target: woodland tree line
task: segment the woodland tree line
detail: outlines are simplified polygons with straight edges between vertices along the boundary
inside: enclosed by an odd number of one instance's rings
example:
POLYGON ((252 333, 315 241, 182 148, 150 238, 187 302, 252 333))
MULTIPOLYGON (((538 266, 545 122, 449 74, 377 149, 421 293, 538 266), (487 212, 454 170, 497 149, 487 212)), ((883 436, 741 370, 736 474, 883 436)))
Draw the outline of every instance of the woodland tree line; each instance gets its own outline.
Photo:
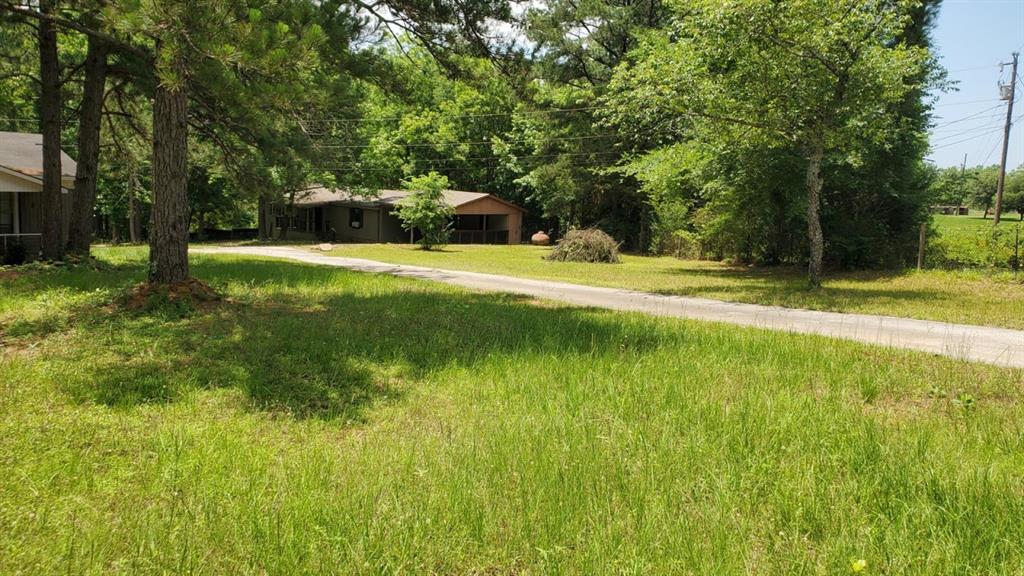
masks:
MULTIPOLYGON (((264 238, 272 228, 270 205, 287 202, 313 182, 373 190, 436 170, 455 188, 493 193, 528 208, 528 226, 559 232, 578 227, 599 227, 629 248, 767 264, 807 263, 812 284, 820 282, 823 267, 899 266, 914 255, 918 231, 946 176, 925 163, 932 91, 946 83, 928 40, 940 0, 550 0, 522 3, 487 0, 211 0, 197 3, 180 0, 0 0, 0 117, 3 130, 43 131, 49 158, 58 142, 79 162, 69 250, 86 254, 96 214, 105 233, 151 243, 150 279, 171 283, 188 277, 186 246, 189 229, 256 225, 264 238)), ((44 250, 59 259, 64 248, 51 243, 44 250)))

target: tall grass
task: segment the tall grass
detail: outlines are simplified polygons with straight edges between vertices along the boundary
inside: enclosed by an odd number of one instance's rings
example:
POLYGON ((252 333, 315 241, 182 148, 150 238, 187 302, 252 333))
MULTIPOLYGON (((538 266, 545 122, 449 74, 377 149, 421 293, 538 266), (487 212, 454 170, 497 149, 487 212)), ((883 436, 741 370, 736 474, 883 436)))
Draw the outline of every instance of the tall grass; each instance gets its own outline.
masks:
POLYGON ((1024 563, 1024 504, 1021 390, 1024 373, 819 338, 567 307, 507 296, 478 294, 407 279, 366 275, 280 262, 221 257, 196 258, 193 271, 225 292, 231 300, 209 310, 165 306, 129 313, 110 304, 123 287, 143 277, 135 255, 112 250, 121 265, 102 272, 75 270, 31 274, 0 285, 0 469, 0 573, 364 574, 369 573, 507 574, 844 574, 853 559, 866 559, 869 574, 1017 574, 1024 563))
POLYGON ((1024 248, 1024 224, 1010 219, 1003 219, 998 227, 993 225, 993 220, 968 216, 954 216, 935 216, 935 227, 937 234, 928 243, 926 254, 929 266, 944 268, 961 269, 965 268, 1006 270, 1017 269, 1021 266, 1021 253, 1024 248))

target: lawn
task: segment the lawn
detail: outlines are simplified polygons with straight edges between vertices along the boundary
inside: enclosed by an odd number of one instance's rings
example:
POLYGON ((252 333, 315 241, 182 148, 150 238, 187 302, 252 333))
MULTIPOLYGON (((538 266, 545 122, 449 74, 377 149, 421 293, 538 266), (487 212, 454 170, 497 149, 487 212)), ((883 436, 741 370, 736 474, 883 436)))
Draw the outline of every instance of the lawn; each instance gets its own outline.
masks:
POLYGON ((1024 329, 1024 274, 1018 277, 1009 272, 952 271, 938 270, 891 272, 875 271, 832 273, 818 291, 807 290, 805 270, 789 267, 756 268, 705 261, 683 261, 675 258, 625 255, 620 264, 597 264, 549 262, 542 259, 549 249, 531 246, 508 246, 450 245, 442 251, 425 252, 409 245, 351 244, 336 246, 331 255, 365 258, 389 262, 517 276, 723 300, 832 311, 890 315, 962 323, 1024 329))
POLYGON ((474 293, 438 284, 267 260, 197 255, 193 271, 228 296, 221 304, 193 307, 164 303, 137 312, 121 308, 118 295, 145 275, 141 250, 108 248, 103 270, 30 271, 0 280, 0 573, 389 574, 847 574, 852 560, 865 559, 868 574, 1017 574, 1024 563, 1024 445, 1023 372, 821 338, 561 306, 507 295, 474 293))
MULTIPOLYGON (((971 210, 969 215, 960 216, 958 215, 947 215, 937 214, 933 215, 933 223, 940 232, 960 230, 969 230, 973 231, 994 228, 993 219, 991 213, 987 218, 983 217, 983 212, 978 210, 971 210)), ((1018 225, 1020 221, 1019 216, 1016 212, 1004 212, 1001 217, 1000 223, 999 227, 1012 227, 1018 225)))

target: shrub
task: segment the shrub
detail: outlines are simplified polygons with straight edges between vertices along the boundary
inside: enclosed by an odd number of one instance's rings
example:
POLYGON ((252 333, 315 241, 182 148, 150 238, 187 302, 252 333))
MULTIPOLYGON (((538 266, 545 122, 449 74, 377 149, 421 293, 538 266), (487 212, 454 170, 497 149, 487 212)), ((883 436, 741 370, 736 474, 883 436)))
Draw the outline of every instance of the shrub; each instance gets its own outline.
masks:
POLYGON ((655 239, 654 252, 658 254, 671 256, 685 260, 701 259, 702 253, 700 238, 696 233, 680 229, 668 233, 662 234, 655 239))
POLYGON ((927 262, 929 266, 945 268, 1014 268, 1020 263, 1016 262, 1019 241, 1024 245, 1024 232, 1019 238, 1014 226, 1000 226, 1000 229, 991 229, 946 231, 929 240, 926 250, 927 262))
POLYGON ((442 246, 448 242, 450 234, 451 219, 454 215, 454 208, 447 203, 444 196, 444 191, 449 185, 448 178, 433 171, 427 175, 411 178, 403 183, 405 189, 414 193, 399 204, 395 213, 401 221, 404 229, 409 230, 419 229, 422 235, 419 243, 422 249, 428 250, 436 246, 442 246))
POLYGON ((560 240, 546 259, 556 261, 619 263, 619 244, 609 235, 599 229, 585 229, 583 230, 571 230, 560 240))
POLYGON ((3 265, 19 265, 25 263, 27 256, 27 252, 25 246, 18 240, 7 245, 6 251, 3 256, 3 265))

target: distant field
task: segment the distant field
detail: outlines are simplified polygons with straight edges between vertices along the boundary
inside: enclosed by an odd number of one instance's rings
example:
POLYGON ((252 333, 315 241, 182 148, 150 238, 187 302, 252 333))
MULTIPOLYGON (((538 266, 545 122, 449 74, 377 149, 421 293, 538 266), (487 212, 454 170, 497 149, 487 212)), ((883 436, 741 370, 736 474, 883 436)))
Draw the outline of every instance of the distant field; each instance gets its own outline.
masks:
MULTIPOLYGON (((865 560, 867 575, 1018 575, 1023 564, 1024 372, 823 338, 571 307, 505 295, 473 293, 440 284, 270 260, 222 256, 193 256, 193 273, 222 290, 227 301, 199 309, 162 302, 140 312, 120 308, 117 296, 146 275, 144 248, 100 249, 106 268, 29 270, 0 279, 0 574, 444 574, 483 575, 702 574, 851 574, 851 562, 865 560)), ((507 251, 435 254, 483 263, 507 251)), ((655 277, 676 275, 678 264, 659 259, 655 277)), ((652 264, 629 258, 620 270, 647 271, 652 264)), ((541 251, 514 251, 534 263, 541 251)))
POLYGON ((807 290, 804 270, 790 267, 756 268, 701 261, 683 261, 669 257, 624 256, 621 264, 550 263, 542 258, 549 249, 531 246, 482 246, 450 245, 442 251, 425 252, 409 245, 337 245, 331 255, 368 258, 381 261, 500 274, 715 299, 832 311, 878 314, 1024 329, 1024 284, 1010 273, 928 270, 924 271, 832 273, 818 292, 807 290))
MULTIPOLYGON (((964 216, 943 215, 937 214, 932 216, 936 226, 940 231, 964 229, 976 230, 994 227, 991 214, 986 218, 983 217, 983 211, 971 210, 971 214, 964 216)), ((1004 213, 1000 220, 1000 227, 1010 227, 1018 225, 1020 221, 1019 216, 1015 211, 1010 213, 1004 213)))

